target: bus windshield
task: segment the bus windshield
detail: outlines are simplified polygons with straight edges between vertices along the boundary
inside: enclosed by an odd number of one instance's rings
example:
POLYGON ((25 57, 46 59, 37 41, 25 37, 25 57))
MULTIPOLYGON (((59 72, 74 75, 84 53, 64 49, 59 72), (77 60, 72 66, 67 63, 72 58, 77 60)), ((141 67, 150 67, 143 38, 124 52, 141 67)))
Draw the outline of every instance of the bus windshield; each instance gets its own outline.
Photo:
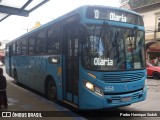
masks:
POLYGON ((87 25, 87 38, 85 44, 83 44, 82 57, 82 63, 84 67, 88 69, 104 71, 123 70, 144 69, 145 67, 145 63, 144 42, 144 31, 139 30, 135 28, 135 29, 113 27, 106 25, 99 26, 97 25, 87 25))

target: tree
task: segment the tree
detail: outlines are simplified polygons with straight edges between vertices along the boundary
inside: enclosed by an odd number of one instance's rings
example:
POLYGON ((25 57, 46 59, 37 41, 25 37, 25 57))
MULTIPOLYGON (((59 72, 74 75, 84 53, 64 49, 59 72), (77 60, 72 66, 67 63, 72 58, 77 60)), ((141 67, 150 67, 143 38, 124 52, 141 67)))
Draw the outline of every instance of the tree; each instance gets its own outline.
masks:
POLYGON ((131 9, 137 8, 143 6, 144 6, 158 2, 160 2, 160 0, 129 0, 128 4, 130 5, 131 9))

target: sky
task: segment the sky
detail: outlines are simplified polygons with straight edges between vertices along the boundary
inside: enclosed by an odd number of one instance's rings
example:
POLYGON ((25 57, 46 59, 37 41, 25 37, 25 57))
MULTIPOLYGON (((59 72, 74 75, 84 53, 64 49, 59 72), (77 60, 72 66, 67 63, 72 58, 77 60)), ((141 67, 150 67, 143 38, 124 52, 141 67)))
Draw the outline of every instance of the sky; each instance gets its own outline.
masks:
POLYGON ((4 21, 0 22, 0 41, 5 40, 12 40, 26 33, 27 33, 27 29, 30 29, 35 26, 36 22, 38 22, 38 20, 41 24, 42 25, 70 11, 71 11, 76 8, 83 5, 101 5, 118 7, 119 5, 119 0, 50 0, 50 1, 46 3, 42 6, 37 9, 31 13, 30 13, 29 17, 15 16, 13 16, 13 15, 5 19, 4 21))

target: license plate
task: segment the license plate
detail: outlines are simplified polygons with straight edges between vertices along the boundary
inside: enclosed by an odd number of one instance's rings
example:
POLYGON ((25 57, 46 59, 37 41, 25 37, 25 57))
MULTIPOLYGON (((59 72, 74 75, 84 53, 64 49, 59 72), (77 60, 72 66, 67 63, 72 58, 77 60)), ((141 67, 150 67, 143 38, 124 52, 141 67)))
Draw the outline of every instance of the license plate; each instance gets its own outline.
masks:
POLYGON ((121 101, 123 102, 127 102, 131 100, 133 98, 131 97, 124 97, 126 98, 122 98, 121 101))

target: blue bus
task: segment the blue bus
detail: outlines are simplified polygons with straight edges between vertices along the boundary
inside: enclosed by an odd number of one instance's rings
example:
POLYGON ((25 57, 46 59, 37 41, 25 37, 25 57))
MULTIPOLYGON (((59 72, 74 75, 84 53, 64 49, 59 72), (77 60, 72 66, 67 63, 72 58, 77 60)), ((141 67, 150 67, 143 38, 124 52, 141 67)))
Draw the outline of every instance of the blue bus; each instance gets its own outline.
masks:
POLYGON ((134 12, 128 10, 112 7, 93 5, 94 6, 86 5, 87 6, 82 6, 50 22, 13 40, 6 45, 6 57, 5 61, 6 67, 6 71, 10 76, 14 78, 14 82, 23 84, 41 93, 46 95, 48 99, 52 101, 57 100, 67 103, 79 109, 97 109, 115 107, 124 106, 145 100, 146 98, 147 91, 145 83, 146 76, 145 46, 144 44, 145 40, 144 24, 141 16, 134 12))

